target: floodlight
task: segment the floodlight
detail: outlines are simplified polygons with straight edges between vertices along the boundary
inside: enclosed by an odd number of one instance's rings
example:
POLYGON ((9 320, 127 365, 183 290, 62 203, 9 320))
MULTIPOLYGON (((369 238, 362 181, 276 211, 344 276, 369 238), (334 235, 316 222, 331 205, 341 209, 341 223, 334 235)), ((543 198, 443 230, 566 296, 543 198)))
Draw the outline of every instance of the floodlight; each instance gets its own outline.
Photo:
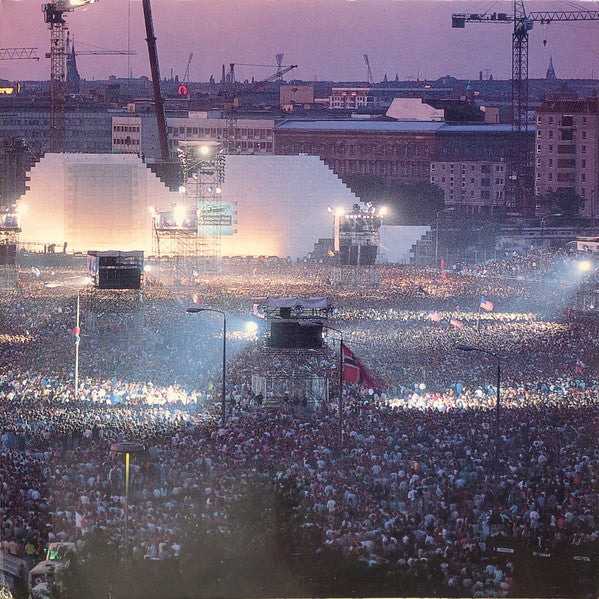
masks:
POLYGON ((175 222, 177 226, 181 226, 185 220, 187 212, 186 206, 182 205, 177 205, 173 210, 175 222))

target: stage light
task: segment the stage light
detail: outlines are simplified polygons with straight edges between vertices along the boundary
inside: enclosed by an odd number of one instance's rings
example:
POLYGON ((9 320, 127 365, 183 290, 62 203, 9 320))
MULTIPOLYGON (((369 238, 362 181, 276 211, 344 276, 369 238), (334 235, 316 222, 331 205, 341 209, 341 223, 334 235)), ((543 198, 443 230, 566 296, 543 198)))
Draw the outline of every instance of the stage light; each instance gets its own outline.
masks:
POLYGON ((590 261, 586 260, 585 260, 578 262, 578 268, 580 272, 587 272, 591 269, 592 265, 590 261))
POLYGON ((252 335, 256 333, 258 329, 258 326, 256 322, 252 321, 248 321, 245 326, 245 330, 248 334, 252 335))
POLYGON ((380 216, 384 216, 387 214, 388 210, 389 209, 385 206, 381 206, 379 210, 379 214, 380 216))
POLYGON ((182 205, 178 205, 174 208, 173 212, 176 225, 180 227, 184 223, 187 212, 186 206, 182 205))
POLYGON ((205 145, 200 147, 200 153, 205 156, 209 154, 210 154, 211 149, 210 146, 205 145))

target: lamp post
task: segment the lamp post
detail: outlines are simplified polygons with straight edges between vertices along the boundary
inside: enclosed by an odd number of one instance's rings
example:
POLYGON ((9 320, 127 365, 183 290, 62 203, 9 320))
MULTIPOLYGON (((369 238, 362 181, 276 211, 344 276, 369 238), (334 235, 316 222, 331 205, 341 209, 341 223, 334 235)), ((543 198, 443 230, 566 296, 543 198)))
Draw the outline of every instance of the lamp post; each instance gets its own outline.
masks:
POLYGON ((542 245, 544 245, 544 222, 546 218, 553 217, 560 217, 564 215, 561 213, 553 213, 551 214, 547 214, 541 217, 540 221, 541 227, 541 233, 542 245))
POLYGON ((77 292, 76 312, 76 325, 73 331, 75 338, 75 362, 74 385, 74 398, 77 399, 79 386, 79 355, 80 333, 80 288, 72 286, 55 283, 47 283, 45 286, 49 288, 53 288, 62 287, 74 290, 77 292))
POLYGON ((495 431, 494 464, 494 476, 498 473, 499 465, 498 457, 499 435, 500 398, 501 374, 501 359, 500 355, 494 352, 473 346, 460 344, 455 346, 457 350, 468 352, 473 351, 489 355, 496 359, 497 368, 496 371, 496 396, 495 419, 495 431))
POLYGON ((455 211, 456 207, 449 207, 439 210, 436 214, 436 224, 435 247, 435 267, 439 266, 438 265, 439 245, 439 218, 442 213, 455 211))
POLYGON ((130 474, 130 453, 139 453, 144 450, 144 446, 138 443, 125 441, 111 444, 111 451, 117 454, 124 454, 125 458, 125 541, 124 545, 125 549, 125 554, 128 554, 129 536, 129 526, 128 522, 129 506, 130 474))
POLYGON ((188 313, 213 312, 221 314, 223 321, 223 335, 222 358, 222 381, 221 404, 221 421, 223 428, 226 423, 226 333, 227 329, 226 322, 226 316, 225 312, 217 309, 209 308, 190 307, 186 309, 188 313))

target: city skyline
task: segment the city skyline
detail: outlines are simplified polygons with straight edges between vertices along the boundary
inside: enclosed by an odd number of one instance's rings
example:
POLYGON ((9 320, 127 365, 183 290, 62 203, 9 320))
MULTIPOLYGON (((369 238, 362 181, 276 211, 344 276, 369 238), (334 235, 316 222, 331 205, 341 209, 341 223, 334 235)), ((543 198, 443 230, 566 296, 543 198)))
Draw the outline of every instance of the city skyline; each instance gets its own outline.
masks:
MULTIPOLYGON (((397 77, 402 80, 433 80, 449 75, 462 79, 478 79, 482 71, 483 78, 510 79, 512 24, 468 24, 463 30, 451 28, 451 13, 512 12, 512 1, 448 0, 239 0, 233 10, 230 4, 197 0, 152 0, 152 10, 162 78, 184 77, 189 55, 193 53, 189 71, 190 81, 207 81, 211 75, 219 81, 223 64, 235 63, 238 80, 267 77, 276 70, 275 53, 284 52, 284 64, 299 65, 287 78, 304 80, 367 81, 367 71, 363 54, 368 54, 374 82, 397 77)), ((66 16, 77 50, 116 49, 136 51, 136 56, 79 56, 77 68, 84 79, 150 76, 141 0, 99 0, 66 16)), ((593 78, 599 76, 599 21, 536 24, 529 37, 529 77, 544 78, 551 55, 558 78, 593 78)), ((0 78, 17 81, 49 79, 49 32, 44 21, 40 0, 0 0, 0 47, 37 47, 40 61, 8 60, 0 62, 0 78)), ((589 0, 533 0, 525 4, 528 12, 540 10, 597 10, 599 3, 589 0)))

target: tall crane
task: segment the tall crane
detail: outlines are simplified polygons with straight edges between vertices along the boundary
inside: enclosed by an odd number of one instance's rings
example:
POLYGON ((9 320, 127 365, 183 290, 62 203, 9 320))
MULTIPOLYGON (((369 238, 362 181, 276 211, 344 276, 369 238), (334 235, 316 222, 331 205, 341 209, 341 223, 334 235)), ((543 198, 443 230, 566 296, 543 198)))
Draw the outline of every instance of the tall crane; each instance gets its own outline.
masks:
POLYGON ((51 64, 50 87, 50 151, 54 153, 64 152, 66 123, 65 109, 66 99, 66 33, 68 26, 65 18, 65 14, 72 11, 77 7, 93 3, 97 0, 54 0, 41 6, 46 21, 50 30, 50 56, 51 64))
POLYGON ((363 56, 365 63, 367 67, 367 79, 369 84, 372 85, 373 83, 373 76, 370 65, 369 60, 368 54, 363 54, 363 56))
POLYGON ((528 108, 528 38, 535 22, 546 24, 556 21, 582 21, 599 20, 599 11, 543 11, 526 13, 524 0, 513 0, 513 14, 500 12, 473 14, 456 13, 452 15, 452 28, 464 28, 467 22, 513 24, 512 43, 512 81, 511 91, 513 144, 509 164, 509 180, 512 185, 512 193, 519 211, 525 216, 534 216, 534 203, 531 192, 530 161, 525 142, 521 134, 526 128, 528 108))
POLYGON ((237 119, 237 109, 239 105, 240 96, 250 94, 259 89, 263 84, 278 80, 282 80, 283 75, 297 67, 297 65, 290 65, 286 67, 278 66, 276 72, 268 77, 259 81, 253 83, 248 89, 238 92, 235 78, 234 63, 230 63, 229 68, 229 73, 226 78, 225 101, 225 111, 227 122, 227 138, 225 142, 225 153, 230 154, 235 153, 235 135, 237 119))

